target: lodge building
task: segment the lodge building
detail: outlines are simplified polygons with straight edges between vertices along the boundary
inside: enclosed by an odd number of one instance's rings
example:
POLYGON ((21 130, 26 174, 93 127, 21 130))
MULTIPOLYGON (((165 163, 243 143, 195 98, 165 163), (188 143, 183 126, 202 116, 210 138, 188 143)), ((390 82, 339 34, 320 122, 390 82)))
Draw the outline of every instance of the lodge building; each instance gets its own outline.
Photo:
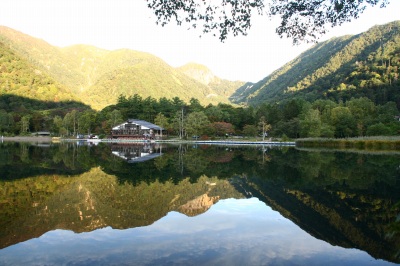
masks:
POLYGON ((112 128, 111 133, 112 139, 161 139, 162 133, 164 129, 161 127, 151 123, 143 120, 132 119, 128 119, 127 121, 123 123, 112 128))

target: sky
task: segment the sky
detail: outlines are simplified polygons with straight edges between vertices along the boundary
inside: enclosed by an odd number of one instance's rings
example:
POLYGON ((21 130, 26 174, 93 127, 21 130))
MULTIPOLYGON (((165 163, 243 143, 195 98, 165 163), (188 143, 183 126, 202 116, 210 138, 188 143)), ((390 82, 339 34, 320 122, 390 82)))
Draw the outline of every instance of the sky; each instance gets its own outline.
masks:
MULTIPOLYGON (((293 46, 291 39, 281 38, 274 32, 279 23, 277 19, 270 20, 267 16, 255 16, 250 30, 247 36, 230 36, 223 44, 218 38, 211 35, 202 35, 200 30, 188 29, 188 25, 178 26, 173 23, 164 27, 155 24, 156 19, 151 10, 147 8, 145 0, 0 0, 0 25, 9 27, 34 37, 42 39, 53 45, 61 47, 77 44, 86 44, 109 50, 126 48, 139 51, 147 52, 159 57, 173 67, 178 67, 190 62, 198 63, 206 66, 217 76, 224 79, 256 82, 262 79, 312 46, 314 44, 305 44, 293 46)), ((396 20, 400 20, 400 0, 392 0, 387 8, 369 7, 358 19, 339 27, 331 29, 320 41, 326 40, 332 37, 363 32, 375 25, 380 25, 396 20)))

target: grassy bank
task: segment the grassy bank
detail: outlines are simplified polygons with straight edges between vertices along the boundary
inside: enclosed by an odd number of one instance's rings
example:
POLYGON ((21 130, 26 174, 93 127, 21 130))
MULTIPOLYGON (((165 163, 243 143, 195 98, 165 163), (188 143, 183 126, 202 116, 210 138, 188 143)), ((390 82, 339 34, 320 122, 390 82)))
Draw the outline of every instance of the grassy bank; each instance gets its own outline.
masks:
POLYGON ((296 139, 296 146, 301 147, 321 147, 341 149, 349 149, 347 148, 366 150, 400 150, 400 136, 394 136, 390 137, 383 136, 379 137, 368 137, 346 138, 339 139, 325 138, 316 138, 296 139))

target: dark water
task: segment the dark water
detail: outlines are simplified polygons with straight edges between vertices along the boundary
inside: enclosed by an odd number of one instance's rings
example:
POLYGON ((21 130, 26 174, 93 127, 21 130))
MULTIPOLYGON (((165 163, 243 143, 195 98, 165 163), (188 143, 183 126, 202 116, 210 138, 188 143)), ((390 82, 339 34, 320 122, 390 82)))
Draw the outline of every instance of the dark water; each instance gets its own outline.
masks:
POLYGON ((25 143, 2 143, 0 149, 0 265, 323 265, 394 265, 400 263, 400 153, 369 153, 305 150, 293 148, 176 145, 172 146, 128 144, 100 144, 96 146, 80 143, 44 144, 32 145, 25 143))

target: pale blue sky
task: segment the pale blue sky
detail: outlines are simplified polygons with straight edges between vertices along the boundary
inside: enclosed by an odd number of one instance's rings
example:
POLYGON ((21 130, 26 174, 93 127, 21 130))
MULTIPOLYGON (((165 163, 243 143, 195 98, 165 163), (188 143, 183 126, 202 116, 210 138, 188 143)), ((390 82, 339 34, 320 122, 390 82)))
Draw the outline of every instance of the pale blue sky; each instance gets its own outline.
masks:
MULTIPOLYGON (((225 43, 221 43, 217 38, 210 35, 205 35, 199 38, 200 30, 187 30, 187 26, 178 26, 172 24, 165 27, 157 26, 151 10, 147 8, 145 0, 0 0, 0 24, 20 31, 34 37, 40 38, 54 45, 63 47, 74 44, 89 44, 102 48, 111 50, 123 48, 148 52, 161 58, 172 66, 177 67, 192 61, 208 66, 218 77, 234 80, 252 81, 256 82, 292 59, 311 46, 311 43, 293 47, 290 39, 281 39, 274 33, 278 21, 271 21, 266 17, 255 17, 252 28, 247 36, 230 37, 225 43)), ((332 29, 322 40, 335 36, 339 36, 347 34, 356 34, 366 30, 373 26, 400 19, 400 1, 394 0, 386 9, 370 8, 357 20, 337 28, 332 29)))

